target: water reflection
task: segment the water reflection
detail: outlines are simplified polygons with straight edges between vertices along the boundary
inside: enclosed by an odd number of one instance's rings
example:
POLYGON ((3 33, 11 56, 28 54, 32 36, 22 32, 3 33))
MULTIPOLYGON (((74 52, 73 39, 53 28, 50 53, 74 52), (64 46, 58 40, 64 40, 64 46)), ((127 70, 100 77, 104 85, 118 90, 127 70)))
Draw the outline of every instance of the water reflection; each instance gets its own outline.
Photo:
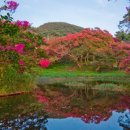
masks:
POLYGON ((32 114, 34 115, 24 116, 19 116, 18 118, 10 120, 5 120, 0 122, 0 129, 3 130, 35 130, 33 129, 37 130, 35 129, 40 130, 47 130, 47 129, 45 125, 47 122, 47 116, 39 116, 36 114, 32 114))
POLYGON ((38 102, 37 101, 35 97, 30 93, 31 94, 26 94, 15 96, 8 97, 4 97, 0 98, 0 120, 2 120, 17 118, 19 114, 20 115, 27 115, 31 113, 33 113, 37 111, 39 113, 40 110, 40 114, 43 107, 43 104, 42 104, 38 102))
POLYGON ((121 126, 125 129, 123 130, 127 130, 130 129, 130 112, 129 112, 124 115, 119 117, 118 121, 120 125, 121 126))
MULTIPOLYGON (((2 119, 1 124, 5 122, 4 126, 12 126, 13 127, 17 125, 18 119, 20 124, 22 128, 25 123, 28 129, 32 129, 36 128, 36 125, 39 130, 42 124, 43 126, 44 130, 48 129, 49 130, 90 130, 90 129, 95 130, 127 130, 130 128, 123 125, 122 121, 126 120, 125 116, 123 116, 125 112, 130 112, 130 90, 128 87, 110 83, 109 84, 96 82, 94 83, 84 85, 86 86, 80 84, 79 86, 71 85, 64 85, 66 86, 58 85, 49 85, 43 86, 35 91, 34 93, 26 95, 17 96, 17 98, 9 97, 11 98, 0 98, 0 119, 2 119), (34 116, 33 112, 35 113, 39 111, 44 111, 38 115, 40 116, 34 116), (45 118, 45 112, 49 115, 49 119, 45 118), (10 124, 10 120, 14 122, 13 124, 10 124), (32 116, 27 116, 30 112, 32 116), (28 125, 30 121, 30 126, 28 125), (64 124, 68 124, 67 126, 64 124), (48 119, 48 124, 47 122, 48 119)), ((130 121, 126 123, 130 125, 130 121)))
POLYGON ((115 111, 122 112, 126 110, 127 108, 129 111, 130 107, 130 95, 127 95, 129 94, 124 92, 108 91, 102 91, 86 87, 78 88, 74 89, 73 87, 59 87, 59 88, 52 86, 44 86, 44 88, 36 93, 36 96, 39 102, 43 103, 47 103, 46 104, 44 109, 52 116, 59 117, 80 117, 84 122, 89 123, 99 123, 102 121, 106 121, 112 116, 112 112, 115 111))

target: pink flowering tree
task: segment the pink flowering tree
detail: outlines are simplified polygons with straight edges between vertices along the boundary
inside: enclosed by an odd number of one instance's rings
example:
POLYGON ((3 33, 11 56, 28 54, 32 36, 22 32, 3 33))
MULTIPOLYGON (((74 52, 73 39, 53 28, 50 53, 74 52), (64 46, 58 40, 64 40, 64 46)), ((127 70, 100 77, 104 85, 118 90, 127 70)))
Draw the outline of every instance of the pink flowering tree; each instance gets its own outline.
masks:
MULTIPOLYGON (((47 56, 45 52, 41 47, 41 45, 45 45, 44 39, 39 35, 31 30, 31 24, 27 21, 21 21, 19 20, 15 22, 16 21, 12 21, 11 14, 9 13, 14 13, 19 4, 17 2, 13 1, 5 1, 5 5, 3 5, 0 9, 2 11, 6 11, 8 12, 6 16, 2 16, 1 14, 0 23, 0 85, 6 84, 8 80, 10 85, 14 79, 19 80, 17 81, 24 80, 19 76, 26 73, 30 73, 35 74, 33 70, 31 69, 34 68, 36 66, 41 66, 42 68, 46 68, 50 65, 50 61, 48 59, 47 61, 47 56), (16 78, 19 77, 19 79, 16 78)), ((25 78, 24 81, 25 82, 27 78, 25 78)))

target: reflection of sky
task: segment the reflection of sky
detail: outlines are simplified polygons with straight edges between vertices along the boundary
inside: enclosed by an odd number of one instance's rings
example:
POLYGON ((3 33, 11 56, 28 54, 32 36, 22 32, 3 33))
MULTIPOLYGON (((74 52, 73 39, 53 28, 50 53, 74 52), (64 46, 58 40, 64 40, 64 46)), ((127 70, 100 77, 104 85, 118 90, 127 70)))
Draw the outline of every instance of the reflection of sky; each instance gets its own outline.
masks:
POLYGON ((47 130, 123 130, 123 128, 119 126, 118 119, 122 114, 122 113, 113 112, 111 118, 110 117, 107 121, 103 121, 99 124, 95 124, 93 123, 89 124, 85 123, 79 118, 72 118, 56 119, 48 119, 47 128, 47 130))

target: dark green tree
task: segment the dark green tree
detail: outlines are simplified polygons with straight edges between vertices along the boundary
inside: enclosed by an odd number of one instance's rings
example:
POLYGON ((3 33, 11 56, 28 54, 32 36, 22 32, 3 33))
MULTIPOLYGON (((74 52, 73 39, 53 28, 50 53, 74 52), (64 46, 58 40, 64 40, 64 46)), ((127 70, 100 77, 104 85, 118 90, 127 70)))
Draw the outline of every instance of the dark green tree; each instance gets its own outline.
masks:
MULTIPOLYGON (((118 26, 122 34, 122 30, 123 31, 127 33, 130 33, 130 5, 129 5, 126 7, 127 13, 123 16, 123 20, 120 21, 118 26)), ((129 1, 130 3, 130 0, 126 0, 128 1, 128 4, 130 4, 129 1)), ((113 0, 109 0, 107 1, 111 1, 113 0)))
MULTIPOLYGON (((120 22, 119 20, 119 25, 118 26, 119 30, 120 31, 116 32, 115 36, 119 39, 125 41, 130 41, 130 6, 128 5, 128 7, 126 7, 127 13, 124 15, 122 20, 120 22)), ((126 0, 129 2, 127 3, 130 4, 129 1, 130 3, 130 0, 126 0)), ((107 1, 111 1, 113 0, 109 0, 107 1)))
POLYGON ((130 33, 130 6, 125 8, 127 9, 127 13, 123 16, 123 20, 120 21, 118 26, 121 31, 125 31, 126 33, 130 33))
POLYGON ((115 35, 116 37, 117 38, 122 41, 130 41, 130 33, 127 33, 123 31, 118 31, 118 33, 117 31, 115 35))

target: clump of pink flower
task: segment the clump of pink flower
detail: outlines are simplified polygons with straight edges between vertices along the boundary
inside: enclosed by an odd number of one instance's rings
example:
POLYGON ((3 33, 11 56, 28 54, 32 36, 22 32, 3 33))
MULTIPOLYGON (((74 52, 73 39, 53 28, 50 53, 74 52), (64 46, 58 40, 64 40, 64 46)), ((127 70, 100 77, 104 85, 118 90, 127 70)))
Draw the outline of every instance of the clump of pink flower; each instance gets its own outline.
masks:
POLYGON ((19 54, 23 54, 24 52, 25 45, 22 43, 18 43, 20 44, 16 44, 15 47, 15 51, 19 54))
POLYGON ((42 59, 39 61, 39 65, 43 68, 48 68, 51 63, 50 60, 46 59, 42 59))
POLYGON ((31 24, 27 21, 19 21, 19 19, 16 23, 17 26, 26 28, 30 26, 31 24))
POLYGON ((24 66, 25 64, 26 63, 22 60, 19 60, 18 63, 20 66, 24 66))
POLYGON ((7 51, 11 51, 15 50, 13 46, 7 45, 6 46, 5 50, 7 51))
POLYGON ((0 51, 15 51, 19 54, 23 54, 24 52, 25 45, 22 43, 18 43, 20 44, 16 44, 15 46, 8 45, 4 46, 0 45, 0 51))
POLYGON ((4 46, 0 45, 0 51, 14 51, 15 49, 13 46, 9 45, 4 46))
POLYGON ((13 1, 7 1, 6 5, 8 10, 13 11, 15 11, 19 4, 17 2, 13 1))

